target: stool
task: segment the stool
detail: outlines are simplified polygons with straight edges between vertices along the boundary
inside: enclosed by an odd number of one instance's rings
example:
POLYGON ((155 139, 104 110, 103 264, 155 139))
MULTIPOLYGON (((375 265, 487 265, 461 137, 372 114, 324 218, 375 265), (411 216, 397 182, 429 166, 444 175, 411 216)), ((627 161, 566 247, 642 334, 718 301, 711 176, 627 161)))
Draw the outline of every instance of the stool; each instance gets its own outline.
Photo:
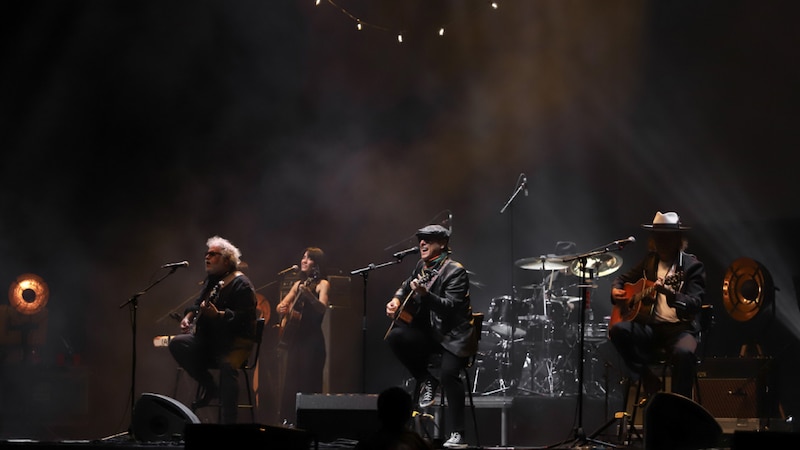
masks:
MULTIPOLYGON (((634 425, 639 408, 644 408, 645 404, 640 397, 642 393, 642 382, 641 377, 636 384, 635 395, 631 413, 627 413, 629 397, 632 386, 629 379, 626 384, 623 396, 623 402, 624 412, 619 412, 614 416, 618 419, 625 419, 625 424, 619 428, 619 441, 630 443, 631 434, 642 440, 642 435, 634 425)), ((703 304, 697 317, 700 329, 696 337, 698 345, 695 353, 697 365, 701 364, 705 356, 705 349, 708 344, 709 333, 715 322, 713 305, 703 304)), ((665 391, 667 377, 670 371, 669 355, 665 352, 660 352, 649 365, 655 373, 661 372, 660 379, 661 385, 659 391, 665 391)), ((694 387, 691 398, 697 403, 701 403, 701 397, 699 379, 695 369, 694 380, 694 387)))

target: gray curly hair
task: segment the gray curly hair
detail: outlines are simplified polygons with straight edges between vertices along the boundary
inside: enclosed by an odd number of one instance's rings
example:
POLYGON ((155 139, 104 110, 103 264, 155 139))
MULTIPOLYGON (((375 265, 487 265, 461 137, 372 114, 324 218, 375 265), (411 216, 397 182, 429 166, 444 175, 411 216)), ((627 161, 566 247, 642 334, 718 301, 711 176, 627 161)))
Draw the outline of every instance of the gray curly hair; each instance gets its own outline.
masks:
POLYGON ((215 247, 219 247, 224 258, 231 263, 234 267, 238 267, 242 263, 241 258, 241 251, 228 240, 219 236, 213 236, 208 239, 206 243, 208 248, 215 247))

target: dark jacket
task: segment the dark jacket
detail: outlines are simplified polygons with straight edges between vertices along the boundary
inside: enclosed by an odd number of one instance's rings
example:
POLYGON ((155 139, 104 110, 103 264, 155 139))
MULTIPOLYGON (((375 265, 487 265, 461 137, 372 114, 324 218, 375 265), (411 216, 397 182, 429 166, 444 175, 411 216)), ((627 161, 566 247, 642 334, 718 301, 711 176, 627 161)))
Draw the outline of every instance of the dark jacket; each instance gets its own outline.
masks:
MULTIPOLYGON (((433 337, 447 350, 460 357, 468 357, 473 355, 477 352, 478 340, 472 320, 472 312, 469 291, 469 280, 467 270, 458 262, 448 258, 439 266, 426 295, 421 298, 415 295, 410 300, 418 310, 414 316, 412 326, 429 327, 433 337)), ((412 276, 405 280, 395 294, 402 302, 411 291, 410 284, 412 280, 417 279, 424 269, 424 262, 420 260, 413 271, 412 276)))
MULTIPOLYGON (((214 302, 218 310, 225 312, 222 319, 201 317, 197 318, 197 337, 214 340, 216 349, 224 351, 232 346, 237 339, 255 340, 256 298, 252 283, 245 274, 239 274, 219 290, 219 294, 214 302)), ((209 276, 206 280, 206 284, 201 295, 189 309, 197 312, 201 303, 207 294, 223 277, 209 276)))

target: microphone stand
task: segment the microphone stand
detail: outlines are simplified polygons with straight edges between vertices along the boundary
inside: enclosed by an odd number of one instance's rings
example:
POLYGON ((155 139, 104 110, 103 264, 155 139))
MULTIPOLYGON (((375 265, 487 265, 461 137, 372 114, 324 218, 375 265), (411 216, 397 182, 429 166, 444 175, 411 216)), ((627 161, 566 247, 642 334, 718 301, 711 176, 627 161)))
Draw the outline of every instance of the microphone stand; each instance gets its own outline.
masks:
MULTIPOLYGON (((581 297, 579 337, 578 383, 577 404, 577 423, 574 433, 573 446, 580 447, 590 443, 608 447, 617 448, 617 446, 594 438, 595 433, 588 437, 583 428, 584 353, 584 343, 585 317, 586 307, 589 300, 588 293, 588 288, 593 288, 593 274, 594 270, 591 268, 587 269, 586 264, 588 258, 599 255, 611 252, 611 246, 616 245, 616 250, 621 250, 625 243, 614 243, 591 251, 583 254, 574 255, 567 257, 562 260, 565 263, 570 263, 577 260, 580 267, 581 278, 580 289, 581 297), (587 271, 589 278, 587 283, 587 271)), ((554 444, 557 446, 564 443, 554 444)), ((549 446, 546 448, 553 448, 553 446, 549 446)))
MULTIPOLYGON (((520 174, 515 190, 507 201, 498 213, 503 214, 506 210, 510 208, 509 219, 509 245, 511 261, 511 290, 510 301, 511 311, 514 315, 509 322, 511 326, 508 346, 506 355, 508 370, 512 376, 515 372, 514 363, 514 345, 517 319, 514 307, 516 300, 516 288, 514 280, 514 265, 515 259, 513 250, 514 246, 513 207, 512 203, 524 189, 527 196, 527 179, 524 174, 520 174)), ((500 373, 500 388, 498 389, 502 394, 505 397, 507 391, 514 386, 513 378, 508 385, 505 385, 504 378, 505 374, 500 373)), ((502 372, 503 365, 502 361, 499 366, 502 372)))
POLYGON ((362 320, 362 393, 366 393, 366 380, 367 340, 367 328, 366 324, 367 320, 367 288, 369 272, 388 266, 399 264, 406 255, 401 255, 395 260, 377 264, 371 263, 365 267, 353 270, 349 273, 352 275, 361 275, 363 280, 362 320))
MULTIPOLYGON (((133 421, 133 415, 135 395, 137 350, 136 344, 137 332, 137 321, 138 299, 153 287, 175 272, 179 268, 184 266, 172 266, 168 272, 156 280, 143 290, 134 294, 126 301, 119 306, 120 309, 130 304, 132 332, 131 371, 131 380, 129 404, 130 404, 131 422, 133 421)), ((129 427, 129 433, 131 431, 129 427)))

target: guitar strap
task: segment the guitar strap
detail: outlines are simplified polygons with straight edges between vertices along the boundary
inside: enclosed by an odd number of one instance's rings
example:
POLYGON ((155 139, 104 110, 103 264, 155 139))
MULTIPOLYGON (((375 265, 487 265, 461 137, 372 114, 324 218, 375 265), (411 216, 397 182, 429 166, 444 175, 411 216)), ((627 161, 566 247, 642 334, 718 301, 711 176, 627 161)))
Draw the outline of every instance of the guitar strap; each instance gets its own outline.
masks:
POLYGON ((447 259, 441 264, 435 274, 429 281, 426 286, 429 287, 433 285, 436 280, 440 275, 447 264, 449 264, 451 260, 447 259))
POLYGON ((237 270, 230 273, 222 279, 223 283, 222 289, 226 288, 230 283, 232 281, 236 278, 244 274, 243 273, 243 272, 237 270))
MULTIPOLYGON (((243 272, 239 271, 233 271, 227 275, 221 280, 222 286, 219 291, 221 293, 224 289, 228 287, 231 281, 232 281, 239 276, 243 275, 243 272)), ((211 292, 211 288, 204 296, 203 301, 207 300, 211 292)))

